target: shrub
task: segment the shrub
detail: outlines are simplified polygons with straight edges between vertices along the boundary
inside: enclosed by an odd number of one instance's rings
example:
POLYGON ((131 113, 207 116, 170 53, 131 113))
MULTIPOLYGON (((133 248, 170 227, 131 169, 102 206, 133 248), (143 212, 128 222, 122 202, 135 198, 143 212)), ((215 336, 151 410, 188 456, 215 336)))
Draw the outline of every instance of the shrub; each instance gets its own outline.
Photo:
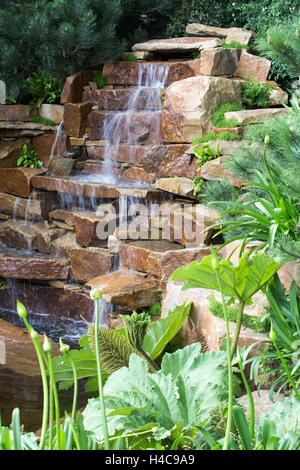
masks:
POLYGON ((43 166, 43 162, 39 160, 38 155, 35 151, 31 150, 29 150, 26 144, 24 144, 22 149, 22 153, 18 159, 17 164, 17 166, 20 166, 32 168, 42 168, 43 166))
POLYGON ((245 80, 242 85, 242 100, 244 104, 247 108, 266 108, 270 106, 270 91, 276 87, 276 85, 268 83, 261 83, 256 79, 248 76, 245 80))

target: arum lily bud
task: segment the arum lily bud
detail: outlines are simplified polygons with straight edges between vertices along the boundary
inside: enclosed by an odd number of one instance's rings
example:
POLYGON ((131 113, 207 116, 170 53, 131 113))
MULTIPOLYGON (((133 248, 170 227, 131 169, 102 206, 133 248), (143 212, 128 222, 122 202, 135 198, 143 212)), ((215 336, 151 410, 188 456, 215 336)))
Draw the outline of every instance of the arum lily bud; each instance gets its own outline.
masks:
POLYGON ((30 335, 32 339, 37 339, 38 337, 38 333, 32 328, 30 332, 30 335))
POLYGON ((215 270, 217 270, 219 262, 219 260, 214 249, 211 247, 212 264, 212 268, 215 270))
POLYGON ((51 344, 47 336, 45 334, 44 337, 44 341, 43 348, 45 352, 50 352, 51 350, 51 344))
POLYGON ((270 339, 274 342, 276 339, 276 332, 274 330, 272 325, 271 324, 271 329, 269 335, 270 339))
POLYGON ((22 303, 17 300, 17 312, 20 318, 24 319, 25 317, 26 319, 27 313, 26 307, 22 304, 22 303))
POLYGON ((60 351, 63 355, 64 354, 68 352, 70 348, 69 349, 69 345, 63 343, 61 339, 61 338, 59 339, 60 351))
POLYGON ((102 293, 101 289, 97 288, 95 288, 90 291, 90 296, 92 300, 102 299, 102 293))
POLYGON ((269 145, 270 141, 270 137, 271 136, 267 135, 266 134, 265 139, 264 141, 265 145, 269 145))

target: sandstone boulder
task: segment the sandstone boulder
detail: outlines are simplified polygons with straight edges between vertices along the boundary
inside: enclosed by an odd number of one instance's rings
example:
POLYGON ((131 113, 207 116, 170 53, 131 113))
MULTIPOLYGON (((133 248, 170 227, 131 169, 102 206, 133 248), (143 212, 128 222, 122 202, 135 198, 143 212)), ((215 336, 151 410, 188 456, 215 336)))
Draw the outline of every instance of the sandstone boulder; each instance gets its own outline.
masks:
POLYGON ((165 92, 165 98, 163 106, 163 133, 165 142, 191 142, 194 138, 202 136, 213 131, 213 125, 211 119, 212 114, 219 105, 226 102, 236 102, 241 104, 241 83, 238 81, 219 77, 197 76, 182 80, 174 83, 167 88, 165 92))
POLYGON ((0 169, 0 183, 1 191, 9 193, 14 195, 22 197, 27 198, 29 197, 32 189, 32 178, 43 173, 40 169, 20 168, 6 168, 0 169))
POLYGON ((96 73, 95 71, 82 71, 74 74, 68 77, 67 78, 63 89, 61 95, 61 104, 72 103, 80 103, 82 100, 82 95, 84 87, 89 84, 92 80, 96 73))
POLYGON ((86 132, 87 123, 88 115, 92 108, 92 104, 88 102, 84 102, 82 103, 69 103, 65 104, 64 109, 64 118, 63 116, 64 124, 64 133, 70 136, 79 138, 83 136, 86 132))
POLYGON ((0 276, 6 278, 28 279, 39 280, 65 280, 68 278, 69 270, 66 260, 63 260, 42 255, 20 255, 6 250, 5 253, 0 253, 0 276))
POLYGON ((158 179, 155 183, 155 188, 174 194, 181 195, 179 196, 193 197, 194 193, 194 182, 189 179, 185 177, 175 177, 173 178, 162 178, 158 179))
POLYGON ((271 61, 265 58, 253 55, 243 50, 241 54, 239 62, 235 71, 234 76, 242 78, 247 78, 249 75, 253 78, 255 78, 260 81, 265 81, 267 80, 271 65, 271 61))
MULTIPOLYGON (((193 305, 190 317, 198 334, 205 338, 209 350, 219 351, 222 341, 226 336, 226 327, 224 320, 212 314, 209 309, 209 296, 216 293, 210 289, 189 289, 183 292, 182 287, 185 281, 169 281, 167 285, 165 294, 162 305, 162 317, 166 317, 168 312, 177 305, 182 305, 185 301, 189 302, 192 301, 193 305)), ((260 343, 254 347, 256 352, 261 347, 268 337, 261 333, 256 333, 252 330, 242 325, 239 343, 239 347, 246 347, 257 341, 260 343)), ((266 297, 261 293, 257 293, 253 298, 253 305, 245 307, 245 314, 249 314, 257 316, 262 316, 265 312, 265 308, 268 304, 266 297)), ((190 325, 187 321, 177 336, 177 340, 184 345, 188 344, 191 331, 190 325)), ((230 332, 232 336, 237 325, 230 321, 230 332)), ((216 294, 216 299, 220 302, 220 295, 216 294)))
POLYGON ((221 181, 227 179, 233 186, 238 187, 242 187, 242 181, 238 179, 235 175, 231 173, 228 169, 224 168, 224 163, 227 157, 225 155, 207 162, 200 167, 200 171, 198 173, 199 176, 206 180, 217 180, 221 181))
POLYGON ((241 49, 231 48, 227 48, 217 47, 219 48, 206 49, 201 52, 201 74, 204 75, 228 76, 232 76, 236 69, 241 53, 241 49))
POLYGON ((78 248, 71 248, 69 252, 72 270, 72 277, 74 281, 81 283, 87 282, 94 278, 108 273, 113 270, 115 257, 106 250, 107 249, 90 247, 88 248, 76 247, 78 248))

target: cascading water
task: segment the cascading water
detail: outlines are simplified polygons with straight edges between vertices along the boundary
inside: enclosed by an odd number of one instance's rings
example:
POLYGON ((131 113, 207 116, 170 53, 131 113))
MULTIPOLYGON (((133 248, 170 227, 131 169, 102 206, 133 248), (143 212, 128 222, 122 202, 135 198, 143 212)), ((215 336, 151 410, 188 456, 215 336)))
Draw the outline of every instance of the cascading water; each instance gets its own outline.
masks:
POLYGON ((50 155, 50 160, 55 156, 59 157, 62 156, 61 148, 61 144, 63 132, 64 121, 62 120, 58 126, 55 138, 54 143, 53 143, 50 155))

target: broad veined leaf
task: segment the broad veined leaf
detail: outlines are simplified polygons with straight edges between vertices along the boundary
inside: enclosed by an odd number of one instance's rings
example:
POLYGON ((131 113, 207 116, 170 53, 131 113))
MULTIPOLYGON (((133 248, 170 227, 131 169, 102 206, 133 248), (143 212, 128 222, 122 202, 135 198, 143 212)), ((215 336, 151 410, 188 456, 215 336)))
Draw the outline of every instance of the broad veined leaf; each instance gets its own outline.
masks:
POLYGON ((166 346, 178 332, 189 314, 191 309, 192 303, 189 304, 175 307, 176 308, 169 312, 168 316, 157 321, 149 325, 147 328, 146 334, 143 341, 143 350, 149 355, 152 360, 156 359, 163 351, 166 346))
MULTIPOLYGON (((226 399, 228 391, 225 379, 227 375, 226 360, 226 353, 220 352, 201 354, 201 344, 196 343, 172 354, 165 354, 161 370, 155 373, 149 373, 147 363, 139 356, 131 354, 129 367, 124 367, 113 374, 109 377, 104 387, 104 391, 108 423, 109 435, 114 436, 131 431, 135 432, 143 426, 152 425, 155 429, 154 435, 156 439, 168 438, 178 438, 178 429, 189 430, 202 425, 208 414, 209 408, 218 404, 226 399), (177 429, 175 435, 173 429, 177 429)), ((99 399, 91 399, 83 413, 85 428, 97 439, 103 440, 103 434, 101 425, 99 399)))
MULTIPOLYGON (((239 259, 239 263, 235 265, 228 260, 221 260, 218 264, 222 290, 224 295, 245 302, 250 302, 253 295, 258 291, 263 288, 268 281, 273 277, 281 265, 276 263, 272 258, 264 254, 260 254, 249 258, 245 255, 239 259)), ((220 291, 216 270, 214 264, 214 256, 210 255, 199 261, 195 261, 186 266, 179 268, 170 276, 170 280, 185 280, 184 290, 191 288, 205 288, 220 291)))
MULTIPOLYGON (((67 354, 71 355, 75 365, 78 377, 78 379, 86 378, 87 377, 91 378, 97 376, 97 367, 95 355, 93 353, 90 349, 82 349, 80 350, 72 350, 67 354)), ((60 389, 66 389, 70 388, 73 384, 73 372, 71 364, 67 357, 68 356, 58 356, 53 359, 53 365, 55 380, 60 383, 59 386, 60 389)), ((107 374, 103 373, 104 381, 107 377, 107 374)))

